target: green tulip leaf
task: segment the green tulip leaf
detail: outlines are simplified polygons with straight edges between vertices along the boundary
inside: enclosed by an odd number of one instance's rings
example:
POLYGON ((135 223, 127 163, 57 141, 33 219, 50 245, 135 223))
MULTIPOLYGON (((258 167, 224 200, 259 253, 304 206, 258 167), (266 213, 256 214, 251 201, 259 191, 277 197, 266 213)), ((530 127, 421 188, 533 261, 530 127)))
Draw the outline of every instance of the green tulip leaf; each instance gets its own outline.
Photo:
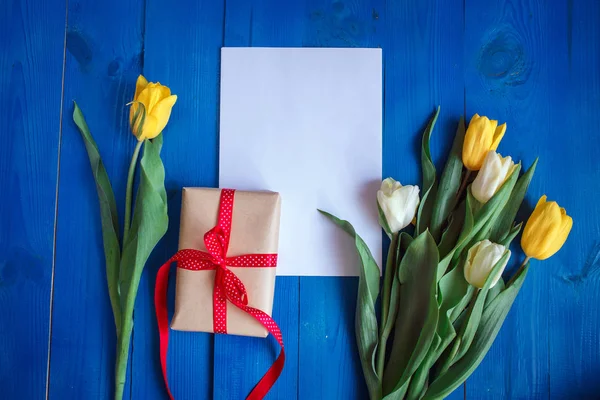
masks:
POLYGON ((386 218, 380 205, 378 201, 377 203, 378 211, 378 217, 380 226, 382 227, 387 236, 391 239, 392 235, 392 233, 386 218))
POLYGON ((406 400, 416 400, 420 399, 426 389, 427 382, 429 377, 430 369, 436 361, 437 352, 441 345, 442 340, 436 332, 426 356, 418 368, 410 381, 406 395, 406 400))
POLYGON ((467 192, 465 200, 465 212, 464 223, 462 227, 461 232, 458 239, 454 251, 459 247, 459 245, 466 241, 472 234, 475 224, 474 205, 477 201, 473 196, 469 188, 467 188, 467 192))
POLYGON ((493 227, 490 236, 490 240, 494 242, 499 242, 506 238, 506 236, 510 234, 516 216, 525 196, 534 173, 539 159, 536 159, 529 169, 519 178, 515 185, 507 202, 503 208, 501 213, 497 221, 493 227))
POLYGON ((440 296, 442 300, 440 307, 440 317, 437 329, 438 333, 445 343, 449 337, 454 337, 455 333, 452 324, 469 303, 474 291, 473 287, 467 283, 464 277, 463 264, 459 263, 447 274, 440 280, 439 285, 440 296))
MULTIPOLYGON (((431 218, 431 229, 432 235, 437 243, 439 240, 440 233, 445 222, 456 205, 458 191, 461 183, 461 177, 463 168, 462 157, 462 149, 466 130, 463 116, 461 117, 458 126, 453 143, 451 151, 441 176, 431 218)), ((444 255, 440 254, 441 258, 444 255)))
POLYGON ((505 288, 505 284, 502 278, 497 283, 496 285, 489 289, 485 300, 484 309, 488 307, 488 306, 505 288))
POLYGON ((121 299, 126 302, 131 296, 135 297, 142 272, 148 258, 156 245, 166 232, 168 227, 168 220, 166 191, 164 186, 165 172, 160 155, 163 139, 161 134, 153 140, 145 140, 144 145, 144 152, 140 162, 140 182, 137 192, 130 231, 127 242, 123 246, 123 252, 120 270, 121 299))
POLYGON ((74 104, 73 119, 78 128, 84 143, 90 162, 99 200, 101 221, 103 242, 105 257, 106 271, 109 295, 116 327, 117 335, 119 335, 121 328, 121 307, 119 297, 119 266, 121 254, 119 240, 119 229, 117 208, 114 193, 107 172, 100 155, 96 144, 90 132, 82 112, 75 101, 74 104))
POLYGON ((378 327, 375 307, 375 303, 379 295, 380 271, 375 260, 365 242, 355 231, 352 225, 347 221, 342 220, 324 211, 319 211, 350 235, 355 240, 355 246, 361 262, 355 323, 355 330, 360 359, 364 375, 371 400, 381 399, 381 381, 376 372, 375 363, 375 357, 378 345, 378 327))
POLYGON ((439 290, 438 303, 440 303, 439 310, 439 317, 434 340, 424 360, 419 367, 412 379, 409 388, 407 398, 420 398, 427 385, 431 369, 456 336, 456 332, 452 323, 465 308, 473 296, 474 288, 465 281, 462 264, 458 264, 447 273, 439 282, 439 290))
POLYGON ((457 243, 454 249, 453 258, 455 260, 462 255, 463 250, 467 250, 474 244, 481 240, 487 238, 498 217, 501 213, 509 198, 517 180, 520 169, 520 164, 517 164, 509 178, 505 181, 501 187, 488 202, 482 205, 474 198, 469 187, 467 190, 466 210, 465 222, 457 243))
POLYGON ((414 373, 425 358, 435 336, 438 317, 437 288, 436 276, 439 259, 436 243, 430 233, 426 230, 412 241, 403 257, 399 267, 400 295, 400 304, 395 326, 393 345, 383 379, 383 389, 387 399, 393 399, 402 398, 408 387, 409 381, 414 373))
POLYGON ((504 239, 500 240, 498 243, 508 248, 509 247, 511 243, 521 230, 523 224, 522 222, 518 224, 514 224, 513 226, 508 232, 505 236, 504 239))
POLYGON ((503 184, 490 200, 475 212, 475 231, 477 231, 487 223, 491 219, 497 219, 507 203, 512 193, 519 175, 521 164, 516 164, 510 176, 503 184))
MULTIPOLYGON (((399 298, 400 282, 398 278, 398 272, 401 259, 403 244, 403 242, 406 249, 413 239, 411 236, 404 232, 400 233, 396 242, 392 241, 390 244, 390 249, 394 248, 395 254, 393 258, 393 264, 388 263, 386 266, 386 275, 387 273, 387 269, 390 268, 390 273, 393 273, 393 279, 391 279, 391 283, 390 296, 387 315, 382 315, 382 338, 388 339, 395 323, 397 315, 399 303, 399 298)), ((390 255, 388 255, 388 262, 390 258, 390 255)))
POLYGON ((442 235, 438 248, 442 259, 450 253, 456 244, 459 236, 464 225, 466 214, 466 201, 462 201, 456 209, 449 215, 449 222, 447 227, 442 235))
POLYGON ((431 135, 439 115, 440 108, 439 105, 430 120, 423 134, 422 141, 421 155, 422 177, 422 193, 423 193, 417 214, 416 233, 418 235, 424 232, 427 228, 430 222, 437 189, 436 174, 435 167, 431 158, 430 149, 430 141, 431 135))
POLYGON ((122 330, 117 342, 116 393, 122 392, 125 382, 131 336, 133 325, 133 310, 141 276, 145 265, 153 249, 166 232, 168 227, 168 220, 166 191, 164 186, 165 172, 160 153, 162 146, 162 133, 154 139, 144 141, 144 152, 140 162, 140 177, 130 230, 124 241, 120 269, 119 284, 121 292, 122 320, 122 330))
POLYGON ((457 350, 456 355, 452 361, 454 363, 462 358, 468 349, 472 342, 476 332, 479 326, 487 295, 493 282, 494 277, 498 275, 510 256, 510 252, 506 252, 494 266, 487 278, 483 287, 476 296, 466 320, 462 327, 462 331, 460 335, 461 340, 457 350))
POLYGON ((525 279, 528 269, 528 265, 519 271, 513 282, 509 285, 492 300, 485 307, 479 323, 479 327, 476 332, 472 342, 464 356, 444 373, 434 380, 425 393, 423 400, 442 399, 447 396, 463 383, 479 365, 491 347, 525 279))

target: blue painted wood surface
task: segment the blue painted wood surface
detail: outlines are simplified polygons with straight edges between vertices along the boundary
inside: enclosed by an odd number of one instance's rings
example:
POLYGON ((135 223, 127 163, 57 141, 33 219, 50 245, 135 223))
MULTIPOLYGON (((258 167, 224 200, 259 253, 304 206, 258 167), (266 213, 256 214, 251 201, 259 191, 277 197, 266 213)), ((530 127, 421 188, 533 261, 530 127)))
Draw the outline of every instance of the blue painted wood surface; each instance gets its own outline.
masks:
MULTIPOLYGON (((450 396, 454 399, 538 398, 591 399, 600 397, 600 234, 600 204, 594 199, 600 190, 600 139, 600 4, 596 1, 464 1, 302 0, 288 1, 178 1, 7 0, 0 3, 0 111, 0 186, 3 196, 0 206, 0 384, 2 399, 109 399, 112 391, 115 337, 105 280, 96 195, 83 145, 71 119, 73 99, 83 110, 103 156, 118 199, 123 200, 126 167, 134 142, 127 125, 127 108, 138 73, 167 84, 180 96, 165 134, 164 157, 171 227, 147 266, 138 294, 127 395, 134 399, 165 399, 157 353, 158 340, 152 300, 154 277, 159 264, 176 250, 181 187, 217 185, 218 141, 219 63, 221 46, 382 47, 384 58, 384 173, 407 183, 419 182, 418 146, 420 130, 435 104, 443 107, 431 148, 437 165, 442 166, 458 116, 478 112, 508 122, 508 131, 498 151, 530 165, 537 154, 541 158, 521 219, 543 193, 565 206, 576 222, 565 248, 549 261, 533 263, 530 275, 489 354, 471 378, 450 396)), ((362 399, 367 395, 354 349, 353 319, 357 279, 278 277, 274 313, 282 329, 288 356, 285 370, 268 399, 362 399)), ((242 399, 269 365, 277 349, 274 341, 173 332, 168 361, 172 390, 179 399, 242 399)))
POLYGON ((0 6, 0 80, 0 174, 0 298, 0 397, 12 399, 37 399, 45 397, 47 385, 47 369, 54 254, 58 154, 60 123, 65 15, 64 1, 51 0, 38 4, 28 1, 5 1, 0 6))

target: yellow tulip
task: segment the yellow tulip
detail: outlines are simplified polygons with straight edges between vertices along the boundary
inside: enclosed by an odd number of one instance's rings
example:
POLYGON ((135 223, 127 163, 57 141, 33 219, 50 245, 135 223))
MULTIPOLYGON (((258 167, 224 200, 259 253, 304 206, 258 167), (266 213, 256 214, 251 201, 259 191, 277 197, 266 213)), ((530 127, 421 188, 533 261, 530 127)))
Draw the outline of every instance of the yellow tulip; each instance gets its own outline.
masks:
POLYGON ((171 89, 158 83, 148 82, 144 76, 140 75, 137 80, 135 93, 130 112, 130 125, 133 133, 140 142, 146 139, 152 139, 159 135, 165 127, 170 117, 171 111, 177 99, 177 95, 171 95, 171 89))
POLYGON ((521 246, 528 258, 534 258, 540 260, 544 260, 555 254, 562 246, 565 242, 571 230, 573 222, 571 217, 566 214, 566 210, 562 208, 555 202, 546 202, 547 197, 544 195, 539 200, 525 227, 521 241, 521 246))
POLYGON ((506 122, 498 127, 498 121, 488 119, 487 117, 476 114, 472 117, 467 129, 464 140, 462 156, 463 163, 468 170, 473 171, 478 171, 482 166, 487 153, 491 150, 496 150, 506 130, 506 122))

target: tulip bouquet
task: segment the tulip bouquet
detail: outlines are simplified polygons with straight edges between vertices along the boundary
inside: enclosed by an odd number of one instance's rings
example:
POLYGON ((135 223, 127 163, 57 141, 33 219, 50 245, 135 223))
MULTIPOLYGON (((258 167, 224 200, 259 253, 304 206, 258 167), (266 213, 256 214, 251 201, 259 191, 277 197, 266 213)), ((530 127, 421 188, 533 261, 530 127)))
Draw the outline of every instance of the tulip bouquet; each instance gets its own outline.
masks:
POLYGON ((116 328, 117 344, 115 383, 115 399, 120 400, 123 396, 133 322, 133 309, 140 279, 144 266, 152 250, 165 233, 168 226, 166 191, 164 185, 165 173, 160 154, 162 146, 162 131, 170 118, 171 110, 178 96, 172 95, 169 88, 158 83, 149 83, 141 74, 137 80, 134 98, 130 105, 130 127, 137 139, 127 176, 123 234, 120 240, 120 234, 116 202, 113 190, 96 144, 91 135, 83 115, 76 103, 74 107, 73 118, 82 136, 90 161, 99 199, 108 288, 116 328), (142 145, 144 149, 140 163, 140 175, 134 207, 132 206, 135 171, 142 145))
POLYGON ((391 240, 381 285, 380 270, 365 243, 348 222, 320 211, 353 237, 361 263, 356 314, 356 336, 363 372, 371 399, 442 399, 465 381, 480 363, 493 343, 526 277, 530 259, 544 260, 557 252, 566 240, 572 226, 572 220, 556 202, 546 202, 546 195, 541 198, 525 226, 520 243, 526 257, 506 283, 502 276, 511 256, 510 245, 523 227, 515 219, 535 170, 537 160, 520 176, 521 165, 495 152, 506 130, 506 125, 476 114, 471 120, 467 130, 461 118, 451 151, 443 171, 438 178, 430 154, 429 143, 439 111, 439 107, 429 122, 423 135, 421 152, 422 174, 422 196, 417 186, 404 186, 391 178, 384 179, 377 196, 381 226, 391 240))

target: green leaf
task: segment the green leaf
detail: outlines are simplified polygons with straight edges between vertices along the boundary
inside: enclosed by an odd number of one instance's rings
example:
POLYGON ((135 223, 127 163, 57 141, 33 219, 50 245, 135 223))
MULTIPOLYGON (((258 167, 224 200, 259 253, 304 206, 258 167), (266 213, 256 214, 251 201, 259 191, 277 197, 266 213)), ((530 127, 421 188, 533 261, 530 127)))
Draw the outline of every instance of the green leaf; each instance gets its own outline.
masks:
POLYGON ((162 134, 151 140, 144 140, 144 152, 140 162, 140 181, 136 197, 131 227, 127 242, 124 243, 120 271, 121 300, 129 306, 124 306, 124 312, 128 314, 127 308, 132 307, 136 296, 140 278, 147 260, 156 245, 166 232, 168 227, 167 201, 164 183, 165 171, 160 155, 162 140, 162 134))
POLYGON ((466 211, 465 207, 466 201, 462 201, 456 209, 450 214, 449 223, 442 236, 438 248, 442 259, 450 253, 455 246, 464 224, 466 215, 466 211))
POLYGON ((521 221, 521 223, 513 225, 513 226, 504 238, 504 239, 500 240, 498 243, 508 248, 509 247, 511 243, 521 230, 523 224, 521 221))
MULTIPOLYGON (((467 188, 467 192, 465 202, 465 214, 463 226, 456 245, 455 250, 471 235, 474 228, 475 222, 475 218, 473 210, 475 208, 473 204, 477 201, 473 196, 469 188, 467 188)), ((459 254, 456 255, 459 256, 459 254)))
POLYGON ((438 300, 441 300, 439 312, 439 318, 434 339, 426 357, 419 367, 410 383, 408 398, 415 395, 419 398, 426 389, 429 376, 431 369, 456 336, 456 332, 452 323, 465 308, 471 299, 475 289, 465 281, 463 271, 462 264, 458 264, 447 274, 443 276, 439 283, 439 293, 438 300))
POLYGON ((465 308, 469 302, 474 291, 471 285, 466 282, 464 276, 462 263, 458 263, 455 267, 440 280, 439 284, 440 296, 442 300, 440 307, 440 316, 437 330, 444 343, 449 336, 454 336, 452 324, 458 316, 465 308))
POLYGON ((117 341, 116 386, 116 394, 122 393, 125 382, 131 336, 133 325, 133 310, 141 276, 146 262, 155 246, 167 231, 168 225, 167 203, 166 192, 164 185, 165 171, 159 154, 162 147, 162 133, 154 139, 144 141, 144 151, 140 164, 140 178, 130 230, 123 247, 120 269, 120 281, 122 312, 122 329, 117 341))
MULTIPOLYGON (((401 237, 399 251, 401 255, 405 254, 408 249, 414 240, 414 238, 407 233, 402 231, 400 235, 401 237)), ((402 257, 399 256, 398 259, 398 263, 399 265, 402 257)))
POLYGON ((371 400, 381 399, 381 381, 376 372, 375 363, 375 357, 378 344, 378 328, 375 307, 375 303, 379 294, 380 272, 375 260, 365 242, 355 231, 352 225, 347 221, 341 220, 325 211, 318 210, 345 231, 354 239, 356 248, 361 262, 355 323, 355 330, 360 359, 371 400))
POLYGON ((461 177, 463 168, 462 157, 462 150, 465 132, 465 127, 464 118, 461 116, 458 126, 451 151, 441 176, 436 198, 434 205, 430 224, 432 235, 436 241, 439 241, 439 237, 442 227, 456 205, 457 195, 461 182, 461 177))
POLYGON ((436 243, 427 229, 411 243, 403 257, 399 268, 400 292, 400 305, 396 322, 393 344, 389 361, 386 367, 383 382, 383 386, 386 399, 402 398, 407 387, 410 378, 425 358, 434 338, 438 319, 437 288, 436 276, 439 259, 436 243))
POLYGON ((96 185, 100 208, 103 241, 105 257, 106 271, 109 295, 116 327, 117 335, 121 332, 121 307, 119 297, 119 265, 121 253, 120 251, 118 217, 115 198, 111 184, 97 147, 96 143, 92 137, 84 117, 78 105, 74 101, 73 119, 79 130, 87 151, 96 185))
POLYGON ((514 187, 508 200, 491 232, 490 240, 494 242, 499 242, 509 234, 518 211, 523 201, 536 168, 538 161, 537 157, 536 159, 529 169, 520 177, 514 187))
POLYGON ((482 205, 474 198, 469 187, 467 190, 466 216, 464 225, 453 255, 454 259, 461 256, 463 250, 469 249, 473 244, 487 237, 490 231, 507 202, 514 187, 517 180, 520 169, 520 164, 517 164, 509 178, 505 181, 501 187, 488 202, 482 205), (471 226, 471 213, 473 217, 471 226))
POLYGON ((446 230, 442 236, 438 249, 440 253, 441 260, 438 266, 437 280, 440 281, 446 272, 450 264, 454 260, 454 255, 460 241, 460 237, 464 231, 471 231, 473 224, 473 216, 470 207, 467 207, 468 203, 468 199, 460 203, 459 207, 453 211, 450 218, 450 222, 446 230))
POLYGON ((395 250, 395 255, 391 258, 391 252, 388 256, 388 261, 392 258, 393 265, 388 262, 386 266, 386 275, 388 273, 387 268, 391 268, 390 273, 394 273, 391 282, 390 297, 389 301, 388 312, 385 318, 382 314, 382 321, 384 324, 382 330, 382 338, 388 338, 391 332, 395 322, 397 314, 399 302, 399 291, 400 283, 398 277, 398 268, 401 258, 401 242, 413 239, 407 233, 403 232, 397 236, 396 242, 392 241, 390 244, 390 248, 395 245, 394 252, 395 250))
POLYGON ((380 226, 382 227, 387 236, 391 239, 392 237, 392 233, 386 218, 380 205, 378 201, 377 203, 378 211, 378 217, 380 226))
POLYGON ((453 324, 458 317, 464 310, 470 301, 475 289, 464 280, 463 266, 464 260, 461 259, 439 282, 439 296, 441 300, 437 330, 437 334, 440 338, 440 343, 431 356, 432 363, 428 366, 428 370, 432 368, 433 364, 441 357, 456 336, 456 331, 453 324))
POLYGON ((421 364, 418 368, 410 381, 406 398, 408 400, 419 400, 426 389, 430 370, 436 360, 437 349, 441 346, 441 337, 436 333, 431 344, 429 351, 421 364))
POLYGON ((423 134, 422 141, 421 157, 422 175, 423 180, 422 187, 422 193, 423 193, 417 214, 416 232, 417 236, 426 230, 431 220, 432 210, 437 190, 436 173, 435 167, 432 161, 430 151, 430 138, 439 114, 440 108, 438 105, 423 134))
POLYGON ((505 284, 503 280, 504 279, 500 279, 495 286, 490 289, 485 300, 484 309, 488 307, 488 306, 505 288, 505 284))
POLYGON ((399 268, 402 258, 402 256, 406 251, 414 239, 406 232, 401 232, 399 236, 396 257, 395 259, 396 265, 394 269, 395 273, 392 285, 390 304, 387 322, 384 331, 386 337, 388 337, 392 330, 396 320, 399 304, 400 289, 399 268))
POLYGON ((507 203, 510 197, 520 172, 521 164, 516 164, 510 176, 503 184, 497 192, 491 199, 475 212, 475 228, 483 226, 489 218, 497 218, 507 203))
POLYGON ((481 362, 492 345, 526 277, 528 265, 524 269, 520 270, 515 278, 514 282, 492 300, 484 309, 479 326, 472 343, 465 355, 445 373, 432 382, 422 399, 426 400, 441 399, 447 396, 465 381, 477 367, 481 362))
POLYGON ((467 195, 465 200, 464 215, 462 226, 458 239, 451 250, 447 252, 447 246, 445 243, 443 249, 447 253, 440 262, 438 266, 437 280, 440 281, 446 272, 449 265, 456 265, 457 262, 461 254, 460 253, 465 244, 466 241, 471 237, 474 225, 473 207, 471 206, 472 202, 476 201, 470 192, 470 190, 467 190, 467 195))
POLYGON ((465 354, 472 342, 476 332, 479 326, 486 298, 494 277, 498 274, 510 257, 510 253, 506 252, 494 266, 485 282, 484 286, 478 293, 465 323, 462 327, 462 331, 460 335, 461 340, 455 357, 452 363, 457 361, 465 354))

